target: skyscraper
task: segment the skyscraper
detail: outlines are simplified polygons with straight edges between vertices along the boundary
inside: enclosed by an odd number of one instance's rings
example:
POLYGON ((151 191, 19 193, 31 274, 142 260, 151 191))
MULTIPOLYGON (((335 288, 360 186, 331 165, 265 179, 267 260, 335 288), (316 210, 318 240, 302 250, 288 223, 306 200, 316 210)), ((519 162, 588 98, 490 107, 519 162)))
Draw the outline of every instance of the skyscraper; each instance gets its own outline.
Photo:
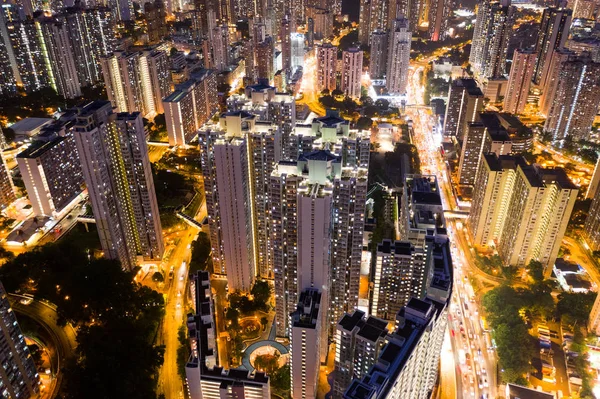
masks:
POLYGON ((326 336, 327 327, 323 320, 323 314, 325 302, 321 300, 321 295, 317 289, 305 289, 300 295, 296 310, 291 315, 291 341, 290 345, 291 385, 291 399, 316 399, 320 364, 325 359, 326 351, 326 336))
POLYGON ((0 208, 4 208, 6 207, 16 200, 16 195, 15 195, 13 182, 4 157, 0 155, 1 160, 0 169, 0 208))
POLYGON ((249 291, 257 273, 266 278, 270 275, 270 258, 268 234, 268 210, 267 180, 282 155, 281 132, 279 127, 269 122, 258 122, 256 115, 243 111, 230 111, 222 114, 218 124, 206 124, 199 133, 202 171, 204 176, 206 199, 213 257, 214 270, 227 275, 230 291, 238 290, 249 291))
POLYGON ((116 43, 115 32, 115 22, 113 13, 110 9, 101 7, 84 9, 79 7, 71 7, 63 10, 55 17, 64 23, 67 27, 69 39, 71 40, 79 82, 81 86, 94 85, 102 80, 102 73, 100 63, 100 59, 111 52, 115 47, 116 43))
POLYGON ((80 162, 71 126, 62 126, 58 124, 41 133, 37 140, 32 143, 27 149, 17 155, 16 160, 35 215, 40 216, 57 216, 82 193, 85 185, 80 162))
POLYGON ((102 247, 104 254, 107 258, 119 260, 125 270, 131 270, 137 263, 137 256, 150 260, 160 260, 164 251, 164 247, 158 209, 148 154, 142 117, 139 113, 129 114, 125 113, 113 114, 110 102, 96 101, 85 106, 77 117, 74 133, 82 169, 96 221, 102 247))
POLYGON ((257 74, 257 78, 269 82, 273 79, 274 71, 274 45, 272 37, 267 36, 265 40, 259 43, 256 48, 257 74))
POLYGON ((494 154, 486 154, 479 173, 469 220, 470 229, 475 244, 486 246, 492 241, 496 241, 500 256, 506 266, 525 266, 532 260, 539 260, 546 268, 546 273, 551 270, 558 253, 577 195, 578 189, 569 179, 563 169, 545 169, 535 165, 528 165, 522 157, 498 157, 494 154))
POLYGON ((502 124, 502 120, 497 113, 480 113, 478 116, 478 121, 469 123, 462 144, 458 173, 459 179, 459 184, 465 186, 473 186, 476 180, 476 176, 479 169, 480 161, 483 154, 492 152, 498 155, 505 155, 511 153, 512 149, 512 144, 508 133, 502 124))
POLYGON ((324 43, 316 47, 317 67, 317 89, 319 92, 326 89, 330 91, 330 92, 336 89, 336 79, 337 47, 336 47, 329 43, 324 43))
POLYGON ((218 109, 217 77, 214 71, 206 70, 202 70, 193 73, 188 81, 176 86, 175 91, 162 100, 162 108, 164 108, 165 118, 169 140, 169 145, 185 145, 196 137, 198 131, 207 120, 213 116, 218 109))
POLYGON ((422 298, 412 298, 395 316, 396 330, 387 337, 387 343, 375 363, 363 377, 354 379, 348 387, 343 397, 347 399, 358 399, 367 397, 375 399, 396 398, 428 398, 436 382, 442 345, 447 325, 448 306, 452 290, 452 264, 448 238, 443 235, 435 235, 428 247, 428 256, 432 261, 432 269, 427 281, 427 295, 422 298))
POLYGON ((534 71, 536 56, 535 52, 531 50, 516 49, 513 55, 513 59, 508 82, 508 85, 505 97, 503 111, 516 114, 521 114, 526 105, 532 78, 534 71))
POLYGON ((424 246, 416 246, 409 241, 397 241, 385 240, 377 246, 374 277, 374 285, 371 314, 386 320, 393 320, 402 307, 406 305, 411 297, 421 298, 425 295, 427 268, 426 251, 424 246))
POLYGON ((533 82, 542 88, 546 85, 547 78, 551 60, 555 51, 563 49, 568 38, 572 15, 572 11, 568 9, 552 7, 544 10, 541 21, 536 47, 537 58, 535 64, 533 75, 533 82))
POLYGON ((475 78, 481 83, 485 83, 491 78, 498 78, 504 76, 508 44, 513 32, 513 28, 515 12, 516 8, 510 5, 510 0, 503 0, 500 2, 486 0, 478 5, 477 14, 470 57, 469 61, 472 65, 475 78))
POLYGON ((291 69, 291 59, 292 55, 291 42, 291 31, 290 20, 284 19, 281 23, 281 41, 282 63, 282 69, 285 71, 291 69))
POLYGON ((388 46, 387 47, 388 36, 387 31, 379 30, 371 33, 370 44, 370 56, 369 73, 371 79, 380 79, 384 77, 386 73, 387 66, 388 46))
POLYGON ((408 70, 410 58, 410 53, 412 34, 408 27, 408 20, 404 18, 397 18, 394 22, 389 34, 388 43, 388 55, 387 62, 386 87, 391 94, 403 94, 406 92, 408 76, 408 70))
POLYGON ((361 0, 360 5, 360 10, 359 37, 360 43, 366 45, 370 44, 369 39, 372 32, 376 30, 386 30, 388 23, 388 0, 361 0))
POLYGON ((430 40, 437 41, 445 40, 448 28, 448 22, 451 10, 451 2, 448 0, 429 0, 428 27, 428 32, 430 40))
POLYGON ((8 299, 7 293, 3 285, 0 282, 0 348, 1 346, 0 356, 3 366, 0 370, 0 383, 5 397, 13 398, 26 399, 37 397, 39 390, 39 376, 36 370, 34 362, 24 337, 18 324, 15 314, 11 308, 8 299))
POLYGON ((600 250, 600 193, 597 192, 593 200, 585 222, 584 231, 584 235, 586 242, 592 251, 600 250))
POLYGON ((554 141, 563 141, 568 135, 575 140, 588 139, 593 121, 600 103, 600 64, 585 58, 574 58, 566 61, 562 64, 558 77, 557 86, 544 127, 544 132, 551 134, 554 141))
POLYGON ((313 119, 312 126, 297 126, 290 139, 290 161, 281 161, 271 175, 271 240, 273 251, 273 268, 275 275, 276 319, 278 336, 289 335, 288 315, 297 304, 297 296, 303 288, 318 287, 325 301, 331 304, 326 311, 330 322, 334 323, 347 311, 356 307, 358 300, 359 279, 366 196, 366 170, 369 160, 369 136, 367 132, 350 131, 348 122, 335 113, 329 112, 325 117, 313 119), (334 154, 325 148, 336 149, 334 154))
POLYGON ((355 98, 361 98, 361 82, 362 74, 363 52, 356 48, 351 48, 342 53, 343 66, 341 88, 348 97, 355 98))
POLYGON ((161 51, 125 52, 119 51, 102 58, 101 65, 108 98, 119 112, 139 112, 145 117, 154 117, 157 113, 163 113, 162 100, 170 91, 168 61, 166 53, 161 51))
POLYGON ((565 62, 575 55, 574 53, 566 49, 556 49, 553 53, 549 63, 546 81, 542 89, 542 95, 540 96, 539 105, 540 113, 547 116, 549 114, 560 79, 562 66, 564 62, 565 62))
POLYGON ((47 69, 50 71, 52 86, 58 94, 66 98, 73 98, 81 96, 81 85, 78 76, 73 45, 66 25, 55 19, 47 17, 41 17, 36 20, 36 25, 39 34, 47 69))
POLYGON ((12 4, 1 4, 0 10, 0 61, 3 73, 1 78, 3 82, 0 88, 1 92, 11 95, 15 95, 18 87, 22 87, 26 93, 50 86, 50 80, 36 27, 34 20, 21 20, 19 7, 12 4))
POLYGON ((155 0, 153 1, 144 3, 144 11, 147 27, 148 39, 151 44, 158 43, 167 35, 166 14, 165 6, 162 0, 155 0))
POLYGON ((479 112, 483 111, 483 103, 484 95, 474 79, 463 79, 465 78, 452 81, 449 91, 448 100, 444 122, 444 135, 457 137, 459 141, 462 141, 469 122, 474 122, 479 112))
POLYGON ((365 313, 358 309, 344 315, 337 325, 335 339, 336 346, 335 365, 335 371, 333 381, 333 399, 341 398, 353 378, 360 379, 367 374, 369 370, 376 362, 385 343, 388 332, 387 327, 388 322, 372 316, 365 318, 365 313))

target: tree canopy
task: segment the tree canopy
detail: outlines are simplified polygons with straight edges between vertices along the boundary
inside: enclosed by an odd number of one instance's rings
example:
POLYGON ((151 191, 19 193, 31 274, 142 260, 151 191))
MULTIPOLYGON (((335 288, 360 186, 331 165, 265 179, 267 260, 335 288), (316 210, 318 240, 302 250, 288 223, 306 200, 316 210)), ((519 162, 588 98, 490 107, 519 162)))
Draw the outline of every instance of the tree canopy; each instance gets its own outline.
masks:
POLYGON ((78 327, 76 357, 67 362, 64 372, 65 382, 60 396, 65 399, 80 398, 100 399, 121 397, 136 398, 157 398, 155 394, 157 371, 163 360, 164 348, 153 344, 157 328, 164 313, 164 303, 162 295, 133 281, 134 273, 123 271, 118 261, 90 258, 84 249, 68 241, 60 243, 44 245, 6 262, 0 270, 0 278, 8 292, 18 291, 51 301, 56 305, 61 323, 70 322, 78 327))

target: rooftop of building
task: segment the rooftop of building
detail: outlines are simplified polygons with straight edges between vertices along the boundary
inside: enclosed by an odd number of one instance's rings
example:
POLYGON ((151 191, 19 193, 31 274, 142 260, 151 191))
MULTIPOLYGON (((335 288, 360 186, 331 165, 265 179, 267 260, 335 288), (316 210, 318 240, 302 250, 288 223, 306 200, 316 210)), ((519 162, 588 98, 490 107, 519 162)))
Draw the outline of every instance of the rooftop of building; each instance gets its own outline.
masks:
POLYGON ((317 289, 307 289, 301 292, 298 304, 295 312, 292 313, 292 326, 300 328, 316 328, 321 300, 321 295, 317 289))
POLYGON ((17 158, 37 158, 39 157, 54 147, 58 144, 66 139, 65 137, 56 136, 55 138, 49 141, 37 140, 32 143, 29 147, 17 155, 17 158))
POLYGON ((506 385, 506 395, 507 399, 554 399, 554 394, 547 393, 518 385, 512 384, 510 383, 506 385))
POLYGON ((29 117, 21 120, 17 122, 10 126, 10 127, 16 134, 28 132, 41 129, 43 127, 53 122, 53 118, 41 118, 29 117))
POLYGON ((370 341, 375 342, 382 338, 383 338, 388 334, 387 327, 388 322, 384 320, 377 318, 373 316, 369 316, 366 321, 362 326, 357 334, 357 335, 370 341))
POLYGON ((363 317, 365 316, 365 312, 358 310, 354 310, 353 314, 346 313, 338 323, 338 326, 347 331, 352 331, 355 327, 359 327, 363 322, 363 317))
POLYGON ((483 97, 483 93, 477 84, 476 80, 471 78, 460 78, 462 79, 457 79, 453 81, 452 85, 459 87, 464 87, 468 94, 474 96, 479 96, 483 97))
POLYGON ((322 117, 315 118, 313 121, 319 122, 326 127, 334 127, 340 124, 349 124, 349 122, 340 116, 338 111, 330 110, 326 110, 326 116, 322 117))
POLYGON ((411 242, 407 241, 394 241, 386 239, 379 243, 377 247, 377 252, 388 254, 390 254, 393 252, 398 255, 403 255, 410 256, 415 250, 414 246, 411 242))
POLYGON ((555 268, 563 273, 579 273, 582 269, 577 263, 571 262, 568 261, 563 258, 557 258, 554 266, 555 268))
POLYGON ((302 154, 299 158, 300 161, 307 161, 311 160, 324 161, 341 161, 341 158, 327 150, 317 150, 306 154, 302 154))

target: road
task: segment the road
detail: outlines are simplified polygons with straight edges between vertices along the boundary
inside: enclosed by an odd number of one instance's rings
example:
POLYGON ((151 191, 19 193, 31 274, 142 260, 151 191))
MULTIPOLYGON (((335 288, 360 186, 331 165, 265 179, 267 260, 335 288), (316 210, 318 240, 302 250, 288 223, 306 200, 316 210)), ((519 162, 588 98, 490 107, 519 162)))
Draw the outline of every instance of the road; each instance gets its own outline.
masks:
POLYGON ((17 315, 20 314, 28 317, 40 325, 46 331, 53 342, 54 351, 50 351, 52 362, 52 372, 56 377, 56 382, 53 386, 53 391, 49 394, 48 398, 54 398, 57 394, 62 381, 62 374, 60 371, 64 361, 70 357, 74 356, 76 347, 76 332, 70 324, 65 327, 57 325, 58 315, 54 306, 38 300, 34 300, 27 305, 20 302, 24 297, 20 295, 13 294, 9 294, 9 299, 12 308, 17 315))
MULTIPOLYGON (((472 264, 473 260, 470 246, 464 236, 462 222, 448 218, 446 224, 452 243, 452 255, 454 267, 454 290, 449 319, 450 338, 454 356, 455 370, 444 366, 442 380, 446 381, 451 380, 453 370, 457 397, 463 398, 493 398, 498 396, 497 377, 497 364, 496 355, 491 347, 491 338, 488 331, 484 331, 473 289, 467 277, 475 274, 494 285, 500 283, 497 279, 482 273, 472 264)), ((425 174, 436 174, 444 209, 451 211, 459 211, 459 204, 454 195, 448 170, 439 150, 441 136, 439 131, 434 132, 435 122, 429 110, 421 106, 406 107, 408 116, 413 122, 413 143, 417 147, 421 162, 421 172, 425 174)), ((422 91, 418 89, 421 77, 415 75, 419 69, 415 69, 409 84, 409 97, 418 98, 422 96, 422 91)))
MULTIPOLYGON (((184 317, 191 306, 187 288, 189 264, 191 256, 190 245, 200 230, 183 223, 184 228, 173 232, 168 232, 165 236, 165 240, 172 248, 171 252, 161 265, 166 279, 164 293, 166 302, 164 318, 159 335, 159 343, 165 346, 164 361, 159 373, 158 392, 164 394, 167 399, 178 399, 184 397, 183 382, 178 374, 177 365, 177 351, 179 347, 178 330, 184 321, 184 317), (173 279, 169 278, 171 267, 173 268, 173 279)), ((206 215, 206 206, 204 200, 195 216, 195 220, 202 220, 206 215)))

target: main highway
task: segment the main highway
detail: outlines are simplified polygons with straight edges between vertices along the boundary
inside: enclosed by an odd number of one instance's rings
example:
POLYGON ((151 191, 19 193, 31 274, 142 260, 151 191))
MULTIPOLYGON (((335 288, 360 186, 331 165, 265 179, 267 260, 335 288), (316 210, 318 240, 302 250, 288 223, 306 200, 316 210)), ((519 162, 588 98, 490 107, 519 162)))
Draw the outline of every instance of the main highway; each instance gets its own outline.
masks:
MULTIPOLYGON (((447 217, 446 224, 452 245, 451 249, 454 268, 454 288, 449 317, 449 335, 455 368, 442 367, 442 381, 451 381, 454 377, 456 398, 494 398, 498 396, 497 359, 491 344, 490 331, 485 331, 475 295, 469 277, 476 276, 492 286, 498 284, 499 280, 480 271, 473 265, 473 256, 464 228, 464 220, 447 217)), ((423 65, 414 64, 409 72, 408 99, 414 103, 407 107, 407 117, 413 122, 413 131, 412 140, 418 151, 421 165, 421 173, 436 175, 445 211, 461 211, 453 190, 449 171, 440 151, 441 133, 429 108, 422 106, 423 96, 422 75, 423 65)))

